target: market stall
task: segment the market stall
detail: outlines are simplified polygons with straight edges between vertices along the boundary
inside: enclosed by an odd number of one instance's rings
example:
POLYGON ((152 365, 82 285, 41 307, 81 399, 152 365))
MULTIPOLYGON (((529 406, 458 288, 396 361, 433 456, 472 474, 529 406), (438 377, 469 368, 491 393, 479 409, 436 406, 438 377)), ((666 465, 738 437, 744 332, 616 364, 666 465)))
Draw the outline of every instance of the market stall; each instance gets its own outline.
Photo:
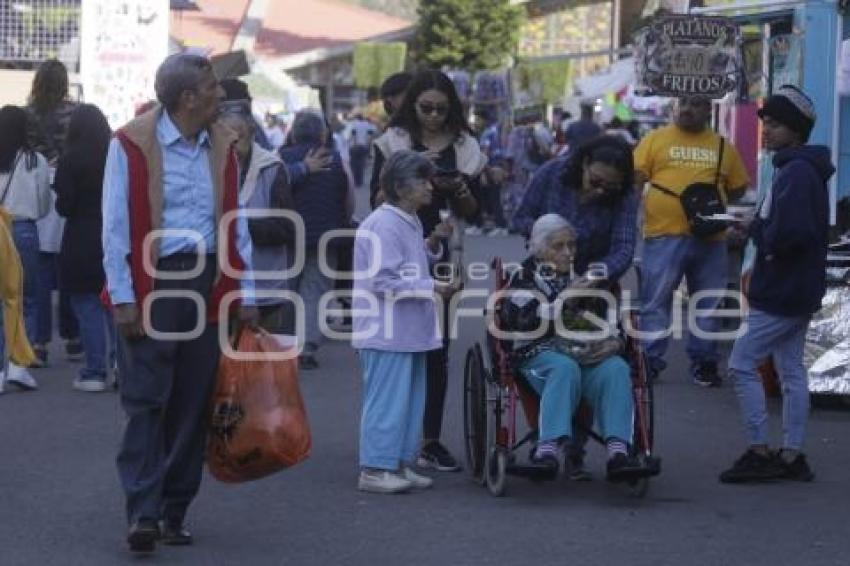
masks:
POLYGON ((579 79, 575 82, 576 100, 596 100, 599 111, 599 120, 606 124, 616 117, 622 122, 638 121, 643 131, 653 129, 668 122, 671 116, 672 98, 644 94, 637 88, 636 63, 635 57, 626 57, 615 62, 598 73, 579 79))

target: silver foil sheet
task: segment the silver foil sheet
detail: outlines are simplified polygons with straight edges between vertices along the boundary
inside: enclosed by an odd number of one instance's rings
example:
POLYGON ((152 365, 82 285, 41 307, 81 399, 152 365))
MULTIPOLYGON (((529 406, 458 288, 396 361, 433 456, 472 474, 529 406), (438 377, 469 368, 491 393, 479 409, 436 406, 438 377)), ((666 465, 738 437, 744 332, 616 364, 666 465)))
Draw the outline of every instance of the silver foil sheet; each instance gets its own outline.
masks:
MULTIPOLYGON (((823 308, 813 316, 808 330, 804 352, 804 362, 809 374, 809 389, 812 394, 850 395, 850 287, 829 287, 823 301, 823 308)), ((828 279, 834 281, 838 279, 846 280, 847 273, 837 273, 847 268, 828 269, 828 279)))

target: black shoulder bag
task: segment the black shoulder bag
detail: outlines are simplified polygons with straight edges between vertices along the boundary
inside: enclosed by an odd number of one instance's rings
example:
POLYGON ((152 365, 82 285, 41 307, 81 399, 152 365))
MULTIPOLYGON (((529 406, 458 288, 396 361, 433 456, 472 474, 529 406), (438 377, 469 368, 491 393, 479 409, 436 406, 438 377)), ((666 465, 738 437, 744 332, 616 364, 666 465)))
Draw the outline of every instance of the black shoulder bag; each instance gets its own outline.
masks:
POLYGON ((687 186, 680 195, 655 183, 651 183, 651 186, 665 194, 679 199, 688 222, 691 234, 698 238, 707 238, 723 231, 727 228, 727 222, 720 220, 711 220, 706 218, 718 214, 725 214, 726 206, 720 194, 719 188, 721 168, 725 145, 725 138, 721 137, 717 167, 715 173, 714 183, 694 183, 687 186))

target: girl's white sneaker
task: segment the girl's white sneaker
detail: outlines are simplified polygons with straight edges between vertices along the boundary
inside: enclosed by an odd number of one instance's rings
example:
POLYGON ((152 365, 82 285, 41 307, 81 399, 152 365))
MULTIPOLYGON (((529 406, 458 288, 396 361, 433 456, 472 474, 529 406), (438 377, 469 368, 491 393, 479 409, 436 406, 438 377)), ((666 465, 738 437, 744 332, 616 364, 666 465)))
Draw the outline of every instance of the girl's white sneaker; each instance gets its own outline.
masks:
POLYGON ((413 487, 413 483, 407 479, 387 470, 363 470, 360 474, 358 484, 358 489, 366 492, 388 494, 405 492, 409 490, 413 487))
POLYGON ((402 477, 410 482, 414 488, 425 489, 432 487, 434 482, 432 478, 419 474, 410 467, 404 465, 402 477))
POLYGON ((8 373, 6 377, 6 382, 16 386, 24 390, 30 391, 38 389, 38 385, 36 381, 27 370, 27 369, 10 362, 8 368, 8 373))

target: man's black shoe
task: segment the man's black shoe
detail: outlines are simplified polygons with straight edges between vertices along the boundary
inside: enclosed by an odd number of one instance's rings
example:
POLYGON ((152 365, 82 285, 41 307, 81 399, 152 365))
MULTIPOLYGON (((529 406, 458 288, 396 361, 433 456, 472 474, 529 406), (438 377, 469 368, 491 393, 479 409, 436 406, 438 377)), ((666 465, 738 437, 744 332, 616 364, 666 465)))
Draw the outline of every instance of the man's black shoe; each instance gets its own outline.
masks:
POLYGON ((736 483, 761 482, 781 479, 787 476, 785 468, 775 455, 763 455, 749 449, 735 462, 731 468, 721 473, 719 478, 722 483, 736 483))
POLYGON ((193 544, 193 538, 191 533, 180 523, 163 523, 162 534, 161 532, 160 540, 162 544, 172 546, 185 546, 193 544))
POLYGON ((718 373, 717 364, 716 362, 701 362, 696 364, 695 364, 692 370, 694 383, 703 387, 720 387, 722 384, 722 380, 718 373))
POLYGON ((128 533, 127 540, 130 550, 136 553, 150 553, 154 551, 156 546, 156 542, 159 537, 160 532, 156 521, 148 519, 140 519, 131 525, 128 533))

